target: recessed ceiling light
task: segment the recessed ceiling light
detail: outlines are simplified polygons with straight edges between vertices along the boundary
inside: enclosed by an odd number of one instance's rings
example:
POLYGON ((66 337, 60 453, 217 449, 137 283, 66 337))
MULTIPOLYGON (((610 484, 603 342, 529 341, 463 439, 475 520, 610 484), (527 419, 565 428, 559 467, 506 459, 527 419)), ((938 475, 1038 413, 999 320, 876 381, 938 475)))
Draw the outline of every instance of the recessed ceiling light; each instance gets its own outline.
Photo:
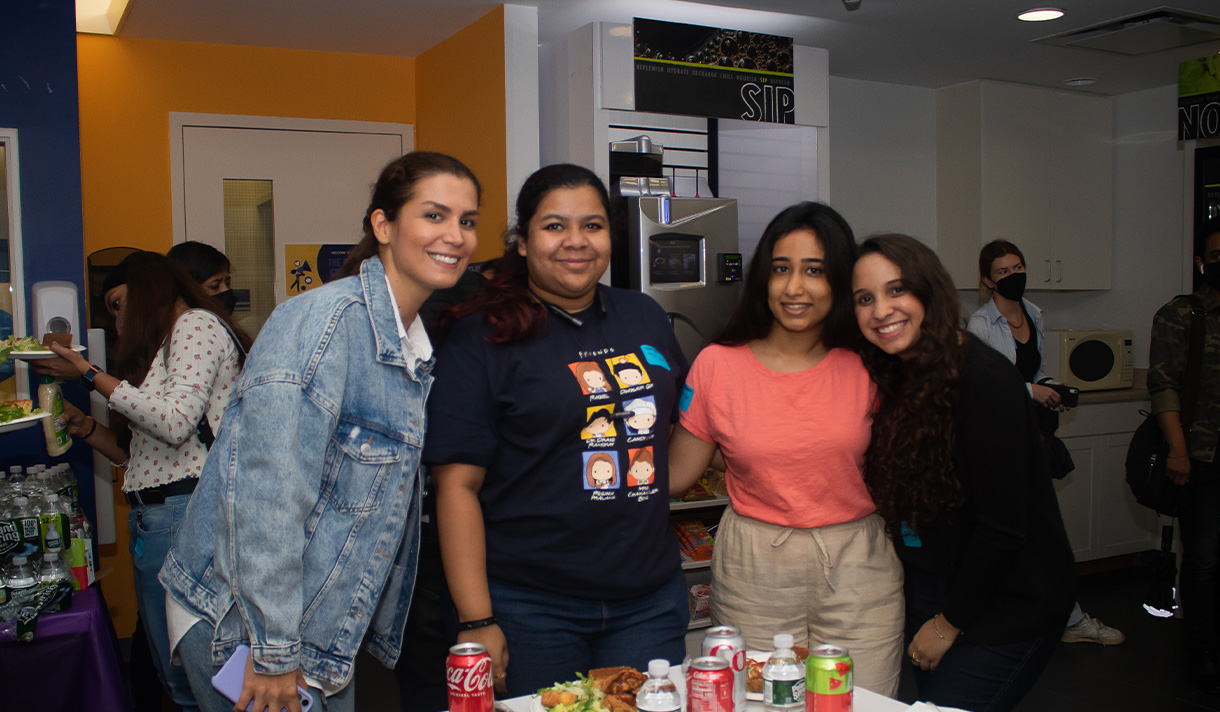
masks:
POLYGON ((1020 13, 1017 17, 1019 20, 1027 22, 1039 22, 1057 19, 1064 15, 1064 11, 1057 8, 1044 7, 1031 9, 1020 13))
POLYGON ((1080 86, 1086 86, 1094 84, 1098 81, 1096 78, 1088 77, 1077 77, 1079 78, 1074 78, 1063 80, 1062 84, 1073 87, 1080 86))

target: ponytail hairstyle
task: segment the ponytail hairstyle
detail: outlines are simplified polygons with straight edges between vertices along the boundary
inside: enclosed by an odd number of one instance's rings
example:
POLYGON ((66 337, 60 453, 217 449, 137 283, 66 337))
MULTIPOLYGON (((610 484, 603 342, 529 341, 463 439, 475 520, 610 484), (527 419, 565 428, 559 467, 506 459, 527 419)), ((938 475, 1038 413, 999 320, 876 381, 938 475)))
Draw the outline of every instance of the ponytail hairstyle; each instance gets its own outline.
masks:
POLYGON ((378 255, 380 247, 372 228, 372 214, 380 209, 389 223, 397 220, 401 208, 414 197, 416 186, 424 179, 438 175, 450 175, 469 180, 476 189, 476 197, 481 202, 482 190, 481 185, 472 171, 458 159, 445 154, 415 150, 391 161, 382 170, 373 188, 369 204, 362 222, 363 236, 349 253, 339 272, 340 278, 359 274, 362 263, 367 259, 378 255))
POLYGON ((526 179, 517 197, 515 225, 509 232, 505 253, 493 264, 494 275, 481 290, 476 291, 442 318, 442 331, 461 318, 474 313, 482 313, 485 323, 496 327, 491 343, 504 344, 530 340, 541 334, 547 322, 547 309, 533 296, 528 287, 529 272, 526 258, 518 253, 517 240, 528 243, 530 222, 547 195, 555 189, 592 187, 597 193, 608 218, 610 214, 610 200, 605 186, 599 177, 589 169, 572 164, 554 164, 539 169, 526 179))
POLYGON ((892 534, 903 522, 913 525, 930 524, 964 504, 964 491, 955 471, 955 427, 954 418, 962 360, 970 337, 962 328, 961 308, 952 280, 933 251, 912 237, 894 234, 871 237, 859 247, 860 258, 877 253, 899 267, 903 286, 924 308, 919 337, 900 358, 885 353, 871 343, 862 348, 862 358, 879 387, 881 403, 873 419, 873 435, 866 455, 865 482, 892 534))

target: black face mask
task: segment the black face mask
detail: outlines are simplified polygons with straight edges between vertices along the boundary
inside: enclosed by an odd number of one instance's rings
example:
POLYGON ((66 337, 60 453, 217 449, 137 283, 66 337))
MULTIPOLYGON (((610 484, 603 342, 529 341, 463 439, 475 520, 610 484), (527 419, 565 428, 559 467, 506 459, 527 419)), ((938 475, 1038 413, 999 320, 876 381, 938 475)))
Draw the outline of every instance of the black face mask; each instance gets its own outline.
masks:
POLYGON ((1026 287, 1026 273, 1022 272, 1012 273, 996 281, 995 291, 1005 298, 1014 301, 1019 301, 1022 297, 1026 287))
POLYGON ((221 305, 228 314, 232 314, 237 304, 237 299, 235 293, 232 289, 230 289, 217 293, 214 297, 221 305))
POLYGON ((1220 261, 1205 264, 1203 268, 1204 272, 1204 277, 1207 284, 1214 290, 1220 291, 1220 261))

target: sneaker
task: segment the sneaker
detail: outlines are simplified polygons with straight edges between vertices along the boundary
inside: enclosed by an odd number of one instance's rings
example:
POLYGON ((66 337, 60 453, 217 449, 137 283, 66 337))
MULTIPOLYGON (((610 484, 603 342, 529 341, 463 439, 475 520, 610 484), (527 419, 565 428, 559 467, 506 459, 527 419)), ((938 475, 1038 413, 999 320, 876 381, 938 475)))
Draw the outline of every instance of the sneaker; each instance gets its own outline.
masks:
POLYGON ((1083 618, 1079 623, 1066 627, 1060 641, 1066 643, 1077 643, 1082 642, 1095 643, 1103 645, 1117 645, 1125 642, 1125 636, 1121 631, 1105 625, 1099 620, 1084 614, 1083 618))

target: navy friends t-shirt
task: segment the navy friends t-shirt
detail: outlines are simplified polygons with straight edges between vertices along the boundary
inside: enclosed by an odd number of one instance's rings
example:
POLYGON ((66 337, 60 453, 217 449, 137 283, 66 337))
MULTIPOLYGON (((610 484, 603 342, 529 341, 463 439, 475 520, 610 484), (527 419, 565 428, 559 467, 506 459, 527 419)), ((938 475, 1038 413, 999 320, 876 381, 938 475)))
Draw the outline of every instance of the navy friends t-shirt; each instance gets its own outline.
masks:
POLYGON ((473 464, 488 469, 480 495, 486 533, 488 575, 495 579, 581 598, 619 600, 651 593, 671 578, 680 566, 676 541, 668 526, 667 440, 687 366, 663 310, 652 299, 637 292, 599 287, 599 302, 570 320, 550 313, 543 336, 518 344, 494 345, 487 338, 495 331, 476 314, 456 324, 438 354, 429 404, 424 462, 473 464))

